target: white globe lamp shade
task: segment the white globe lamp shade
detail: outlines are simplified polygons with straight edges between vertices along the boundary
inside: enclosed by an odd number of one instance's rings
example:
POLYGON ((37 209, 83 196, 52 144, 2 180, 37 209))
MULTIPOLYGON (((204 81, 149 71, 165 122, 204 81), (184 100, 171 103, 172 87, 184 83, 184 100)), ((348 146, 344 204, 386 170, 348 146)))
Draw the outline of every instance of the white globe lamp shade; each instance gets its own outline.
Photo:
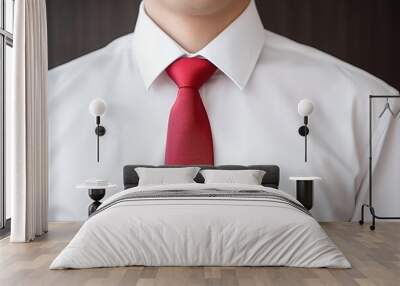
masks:
POLYGON ((309 116, 313 111, 314 110, 314 106, 313 102, 307 99, 304 99, 300 101, 298 105, 298 112, 301 116, 306 117, 304 116, 309 116))
POLYGON ((99 98, 96 98, 91 101, 89 106, 89 110, 92 115, 96 117, 97 116, 102 116, 106 111, 107 106, 105 101, 99 98))

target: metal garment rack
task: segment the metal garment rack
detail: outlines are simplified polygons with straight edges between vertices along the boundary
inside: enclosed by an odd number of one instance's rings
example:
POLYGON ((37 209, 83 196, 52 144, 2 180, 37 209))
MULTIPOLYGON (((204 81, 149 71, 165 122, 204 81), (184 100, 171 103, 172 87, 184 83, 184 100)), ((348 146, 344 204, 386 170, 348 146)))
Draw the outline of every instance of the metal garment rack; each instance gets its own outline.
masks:
POLYGON ((364 224, 364 208, 367 207, 370 211, 372 218, 372 223, 370 226, 370 230, 375 230, 376 219, 389 220, 395 220, 400 219, 400 217, 389 217, 381 216, 377 215, 373 206, 372 185, 372 128, 372 110, 373 100, 378 98, 381 99, 400 98, 400 95, 370 95, 369 98, 369 204, 363 204, 361 210, 361 218, 359 222, 360 226, 364 224))

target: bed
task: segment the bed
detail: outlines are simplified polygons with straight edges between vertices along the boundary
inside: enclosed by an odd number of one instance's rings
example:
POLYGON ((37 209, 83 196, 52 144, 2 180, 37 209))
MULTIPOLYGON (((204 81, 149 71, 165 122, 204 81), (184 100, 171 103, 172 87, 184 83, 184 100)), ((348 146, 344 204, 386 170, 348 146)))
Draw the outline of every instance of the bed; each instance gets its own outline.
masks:
POLYGON ((239 170, 256 169, 265 171, 260 185, 228 184, 205 184, 204 179, 200 173, 195 177, 195 183, 143 186, 138 186, 139 178, 136 167, 147 167, 151 168, 155 166, 129 165, 123 168, 124 190, 106 199, 99 208, 84 224, 72 240, 50 265, 50 269, 112 267, 136 265, 153 266, 276 266, 350 268, 349 262, 307 210, 291 196, 279 189, 279 167, 274 165, 234 166, 199 166, 203 169, 239 170))

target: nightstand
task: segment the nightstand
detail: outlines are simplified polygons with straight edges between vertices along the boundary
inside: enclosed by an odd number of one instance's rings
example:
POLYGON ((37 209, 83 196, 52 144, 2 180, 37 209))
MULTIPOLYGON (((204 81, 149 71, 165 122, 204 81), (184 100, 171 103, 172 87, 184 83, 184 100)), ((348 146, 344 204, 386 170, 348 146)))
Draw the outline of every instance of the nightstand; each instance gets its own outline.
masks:
POLYGON ((108 184, 94 184, 82 183, 84 184, 77 185, 76 188, 79 189, 84 189, 88 190, 88 194, 90 198, 94 201, 93 203, 89 205, 88 210, 88 215, 90 216, 101 204, 100 200, 104 197, 107 189, 117 188, 117 186, 118 185, 106 183, 108 184))
POLYGON ((290 177, 289 179, 293 181, 296 181, 296 199, 308 210, 312 209, 313 205, 313 189, 314 181, 318 180, 322 180, 321 179, 320 177, 290 177))

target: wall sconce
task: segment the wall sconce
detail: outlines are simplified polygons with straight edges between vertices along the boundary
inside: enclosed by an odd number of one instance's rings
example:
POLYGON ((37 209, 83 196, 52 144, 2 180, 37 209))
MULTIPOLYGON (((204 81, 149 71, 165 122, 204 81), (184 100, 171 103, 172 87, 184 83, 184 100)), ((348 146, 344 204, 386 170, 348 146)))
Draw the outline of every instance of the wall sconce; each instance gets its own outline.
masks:
POLYGON ((90 102, 89 109, 90 113, 96 118, 96 123, 97 127, 95 129, 95 133, 97 136, 97 162, 99 162, 99 137, 104 135, 106 133, 106 129, 102 126, 100 124, 100 118, 106 111, 106 105, 105 101, 99 98, 96 98, 90 102))
POLYGON ((305 162, 307 162, 307 135, 308 135, 310 131, 308 127, 308 116, 312 113, 314 109, 314 105, 311 100, 306 99, 304 99, 299 102, 298 107, 298 113, 302 116, 304 117, 304 125, 299 128, 298 130, 299 134, 305 138, 305 162))

